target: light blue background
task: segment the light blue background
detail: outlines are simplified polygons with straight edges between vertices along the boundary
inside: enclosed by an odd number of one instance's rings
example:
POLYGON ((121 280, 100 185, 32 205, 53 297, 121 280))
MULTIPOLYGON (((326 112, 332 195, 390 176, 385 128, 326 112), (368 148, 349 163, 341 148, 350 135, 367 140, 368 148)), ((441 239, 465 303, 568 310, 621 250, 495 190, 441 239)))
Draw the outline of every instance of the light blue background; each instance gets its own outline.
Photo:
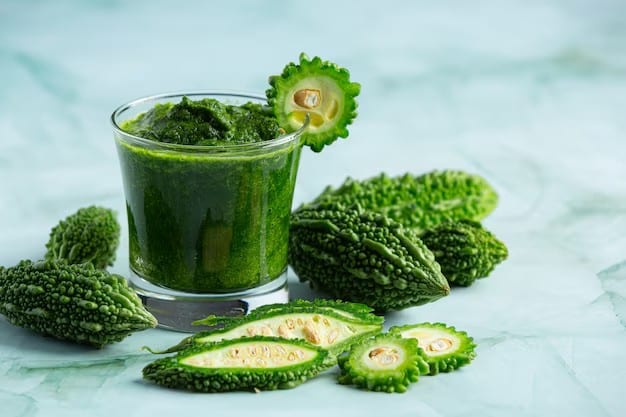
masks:
MULTIPOLYGON (((338 184, 348 175, 361 179, 378 174, 420 173, 434 169, 462 169, 485 176, 500 193, 500 205, 484 224, 509 245, 511 257, 488 278, 432 304, 387 315, 388 325, 424 321, 443 321, 468 331, 479 344, 477 360, 457 373, 423 378, 402 396, 370 393, 335 384, 336 369, 291 391, 197 395, 157 388, 142 382, 140 371, 153 358, 139 349, 144 345, 163 347, 178 341, 182 335, 157 329, 136 334, 99 352, 46 339, 0 321, 0 416, 154 416, 158 415, 273 416, 539 416, 622 416, 626 414, 626 264, 609 267, 626 259, 626 5, 623 1, 324 1, 308 2, 266 1, 1 1, 0 6, 0 265, 11 265, 24 258, 41 258, 50 228, 61 218, 85 205, 100 204, 115 208, 125 222, 121 181, 108 118, 115 107, 134 98, 159 92, 194 89, 225 89, 264 92, 268 78, 303 51, 343 64, 362 85, 359 114, 347 138, 318 153, 303 151, 294 205, 313 198, 328 184, 338 184)), ((115 271, 127 274, 125 234, 115 271)), ((307 294, 307 289, 292 277, 293 294, 307 294)))

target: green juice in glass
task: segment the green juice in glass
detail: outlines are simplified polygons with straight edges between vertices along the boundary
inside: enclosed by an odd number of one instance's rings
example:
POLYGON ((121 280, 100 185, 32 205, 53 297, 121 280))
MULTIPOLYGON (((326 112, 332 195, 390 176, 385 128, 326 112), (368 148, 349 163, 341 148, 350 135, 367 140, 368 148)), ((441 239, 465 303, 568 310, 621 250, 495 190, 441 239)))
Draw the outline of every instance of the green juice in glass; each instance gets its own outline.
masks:
POLYGON ((286 272, 289 219, 301 147, 300 131, 281 136, 281 131, 261 99, 249 96, 243 97, 213 96, 205 94, 189 94, 185 96, 161 96, 144 100, 137 106, 129 106, 114 113, 115 138, 122 171, 128 217, 130 266, 134 273, 154 285, 178 291, 193 293, 223 293, 246 290, 271 282, 286 272), (253 100, 254 104, 224 105, 223 100, 253 100))

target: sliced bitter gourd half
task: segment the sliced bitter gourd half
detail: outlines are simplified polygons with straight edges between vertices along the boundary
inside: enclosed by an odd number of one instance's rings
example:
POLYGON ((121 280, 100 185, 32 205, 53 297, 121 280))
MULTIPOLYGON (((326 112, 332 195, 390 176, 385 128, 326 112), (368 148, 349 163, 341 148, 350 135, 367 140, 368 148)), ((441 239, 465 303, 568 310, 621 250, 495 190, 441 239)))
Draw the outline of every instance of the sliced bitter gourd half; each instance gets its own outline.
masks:
POLYGON ((410 384, 417 381, 420 374, 428 373, 429 367, 420 354, 417 341, 413 339, 404 339, 400 335, 387 333, 379 335, 372 339, 353 345, 349 353, 339 358, 339 365, 341 372, 337 380, 342 384, 352 384, 368 390, 392 393, 400 393, 405 392, 410 384))
POLYGON ((254 313, 257 314, 264 312, 279 310, 284 310, 287 306, 291 306, 299 308, 319 308, 328 310, 352 320, 364 320, 366 321, 377 320, 383 323, 384 317, 373 314, 374 309, 365 304, 341 301, 342 300, 323 299, 319 298, 312 301, 301 299, 292 300, 288 303, 284 303, 268 304, 260 306, 254 309, 254 313))
POLYGON ((350 81, 350 75, 348 70, 328 61, 322 61, 318 56, 310 60, 306 54, 302 53, 299 58, 299 64, 289 63, 284 69, 281 75, 270 76, 269 81, 271 87, 266 90, 267 102, 272 108, 280 126, 288 132, 292 132, 302 127, 308 113, 309 117, 309 126, 303 134, 304 143, 317 152, 321 151, 324 146, 332 143, 339 137, 344 138, 348 136, 348 126, 356 116, 357 103, 355 98, 360 92, 360 84, 350 81))
POLYGON ((457 331, 454 327, 441 323, 422 323, 418 324, 392 327, 388 332, 397 334, 404 338, 409 338, 416 339, 424 357, 428 363, 430 369, 429 374, 434 376, 440 372, 449 372, 470 363, 476 356, 475 350, 476 346, 471 337, 464 331, 457 331))
POLYGON ((328 302, 323 306, 310 303, 293 302, 285 304, 277 304, 254 310, 246 316, 234 317, 211 316, 193 323, 211 326, 222 326, 222 327, 200 332, 184 339, 178 344, 162 352, 152 353, 168 353, 182 350, 189 346, 224 340, 258 335, 267 336, 276 336, 288 339, 303 339, 312 344, 328 350, 333 354, 338 354, 348 349, 353 343, 381 332, 383 325, 384 318, 370 313, 365 313, 357 304, 355 308, 355 313, 351 315, 343 309, 338 312, 333 310, 328 302))
POLYGON ((327 351, 301 340, 289 340, 273 337, 256 336, 195 346, 180 352, 176 356, 159 359, 146 366, 143 370, 143 378, 167 387, 202 392, 217 392, 285 389, 292 388, 332 366, 336 363, 336 358, 327 351))

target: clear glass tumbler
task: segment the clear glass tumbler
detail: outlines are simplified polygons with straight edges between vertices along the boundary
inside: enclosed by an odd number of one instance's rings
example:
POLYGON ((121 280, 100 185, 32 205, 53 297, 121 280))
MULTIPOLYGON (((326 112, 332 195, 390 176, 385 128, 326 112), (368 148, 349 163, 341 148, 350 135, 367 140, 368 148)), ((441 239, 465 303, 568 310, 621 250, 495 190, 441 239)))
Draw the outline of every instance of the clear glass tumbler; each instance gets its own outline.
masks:
POLYGON ((112 123, 122 174, 127 208, 131 281, 149 309, 156 315, 162 326, 190 331, 189 322, 210 314, 242 314, 257 304, 286 301, 287 295, 286 279, 289 219, 301 148, 301 134, 307 125, 295 132, 267 141, 248 144, 221 146, 180 145, 159 142, 125 133, 123 124, 160 103, 177 103, 185 96, 193 100, 212 98, 235 105, 247 102, 265 103, 265 98, 247 94, 211 92, 190 92, 146 97, 121 106, 112 114, 112 123))

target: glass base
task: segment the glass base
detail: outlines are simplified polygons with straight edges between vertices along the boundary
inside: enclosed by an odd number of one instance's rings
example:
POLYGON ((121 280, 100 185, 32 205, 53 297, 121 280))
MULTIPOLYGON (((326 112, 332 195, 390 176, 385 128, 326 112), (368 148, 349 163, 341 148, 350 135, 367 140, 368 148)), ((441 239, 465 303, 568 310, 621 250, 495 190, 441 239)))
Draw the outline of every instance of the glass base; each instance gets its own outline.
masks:
POLYGON ((230 316, 239 316, 244 315, 258 306, 274 303, 285 303, 289 300, 287 280, 287 271, 274 280, 265 285, 243 291, 228 293, 199 294, 176 291, 154 285, 141 277, 131 270, 130 284, 142 301, 148 311, 154 315, 158 321, 158 327, 184 332, 196 332, 208 329, 208 327, 191 325, 193 321, 204 318, 209 315, 230 316))

